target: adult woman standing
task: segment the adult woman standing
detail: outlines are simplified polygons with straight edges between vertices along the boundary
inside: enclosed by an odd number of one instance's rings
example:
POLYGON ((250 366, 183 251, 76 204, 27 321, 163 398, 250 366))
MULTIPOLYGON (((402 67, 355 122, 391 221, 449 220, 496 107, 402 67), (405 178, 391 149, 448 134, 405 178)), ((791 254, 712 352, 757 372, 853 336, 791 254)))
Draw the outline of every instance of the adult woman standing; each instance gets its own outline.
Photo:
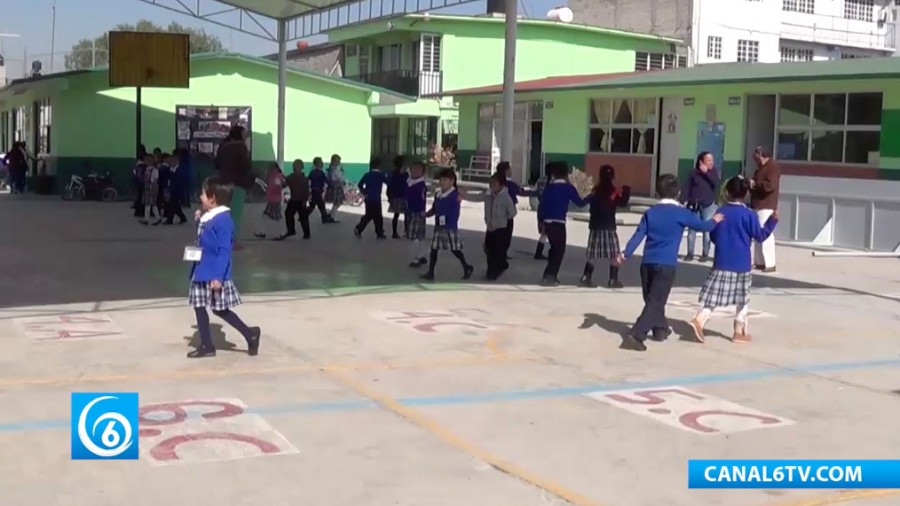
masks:
MULTIPOLYGON (((714 158, 711 153, 704 151, 699 154, 696 160, 694 169, 690 175, 682 193, 682 199, 686 206, 697 216, 703 220, 709 220, 715 213, 717 209, 716 202, 721 177, 714 165, 714 158)), ((688 229, 686 262, 694 259, 694 254, 697 232, 688 229)), ((702 254, 699 260, 704 263, 709 260, 709 256, 711 243, 709 233, 703 232, 702 254)))
POLYGON ((215 161, 215 167, 224 184, 232 184, 234 188, 230 207, 231 215, 234 222, 235 238, 239 238, 239 233, 244 205, 246 198, 246 190, 253 181, 251 160, 249 151, 245 143, 245 130, 243 126, 233 125, 227 137, 219 147, 215 161))

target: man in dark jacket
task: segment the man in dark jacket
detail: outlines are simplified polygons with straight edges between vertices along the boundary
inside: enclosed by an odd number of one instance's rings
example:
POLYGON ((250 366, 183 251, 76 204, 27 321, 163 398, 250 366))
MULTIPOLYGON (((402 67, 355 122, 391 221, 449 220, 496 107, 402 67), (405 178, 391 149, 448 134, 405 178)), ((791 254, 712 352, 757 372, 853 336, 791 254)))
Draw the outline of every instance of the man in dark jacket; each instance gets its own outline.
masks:
POLYGON ((244 139, 245 131, 244 126, 234 125, 231 129, 227 137, 219 147, 215 159, 215 167, 223 181, 234 186, 232 200, 229 207, 234 224, 236 242, 239 237, 239 233, 246 195, 246 189, 250 187, 254 180, 252 173, 252 165, 249 151, 244 139))
MULTIPOLYGON (((708 152, 702 152, 698 155, 695 165, 695 169, 691 172, 682 192, 682 200, 686 207, 692 211, 704 221, 711 219, 717 209, 716 200, 721 179, 721 175, 714 165, 714 156, 708 152)), ((697 232, 688 229, 686 261, 692 261, 694 257, 695 245, 697 232)), ((702 253, 698 261, 709 262, 711 242, 709 233, 703 233, 702 253)))
MULTIPOLYGON (((758 166, 750 182, 751 209, 755 211, 761 223, 765 223, 768 219, 777 209, 780 192, 780 179, 781 175, 780 168, 767 149, 758 146, 754 151, 753 157, 758 166)), ((775 240, 774 233, 762 243, 756 243, 755 250, 755 267, 765 272, 772 272, 776 271, 775 240)))
POLYGON ((290 199, 286 207, 285 214, 287 233, 277 240, 283 240, 296 234, 295 216, 298 216, 303 234, 304 239, 310 239, 310 230, 309 215, 312 209, 308 205, 310 197, 310 184, 309 180, 304 173, 304 165, 302 161, 298 159, 293 162, 293 172, 286 177, 286 183, 290 191, 290 199))

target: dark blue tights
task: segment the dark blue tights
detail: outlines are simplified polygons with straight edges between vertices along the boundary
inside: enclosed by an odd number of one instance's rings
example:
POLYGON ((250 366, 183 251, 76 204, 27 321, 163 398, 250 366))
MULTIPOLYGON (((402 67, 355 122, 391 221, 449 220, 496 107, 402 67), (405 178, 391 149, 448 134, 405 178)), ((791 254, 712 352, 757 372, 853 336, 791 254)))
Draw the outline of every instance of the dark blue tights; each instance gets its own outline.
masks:
MULTIPOLYGON (((197 328, 200 336, 201 346, 204 349, 214 349, 211 333, 209 315, 203 306, 198 308, 194 308, 197 322, 197 328)), ((244 336, 249 344, 253 336, 251 331, 238 315, 230 310, 227 309, 223 311, 212 310, 215 315, 223 320, 244 336)))

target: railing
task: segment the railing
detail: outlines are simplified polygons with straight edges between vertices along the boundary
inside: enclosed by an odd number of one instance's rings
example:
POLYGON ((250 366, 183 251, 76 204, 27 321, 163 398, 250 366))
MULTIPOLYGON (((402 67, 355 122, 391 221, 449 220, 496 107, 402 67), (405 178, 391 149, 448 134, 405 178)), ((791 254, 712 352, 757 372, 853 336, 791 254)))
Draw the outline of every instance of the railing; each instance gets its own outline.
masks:
POLYGON ((803 41, 873 49, 878 50, 895 50, 895 25, 889 22, 885 23, 871 22, 826 15, 791 12, 787 11, 782 13, 781 36, 785 38, 803 41))
POLYGON ((384 71, 346 77, 349 79, 377 86, 411 96, 434 96, 442 94, 442 71, 433 72, 403 69, 401 70, 384 71))
POLYGON ((862 250, 891 252, 900 249, 900 199, 891 199, 882 197, 866 198, 859 196, 835 196, 822 193, 782 191, 779 200, 780 223, 775 233, 777 239, 819 246, 830 246, 862 250))

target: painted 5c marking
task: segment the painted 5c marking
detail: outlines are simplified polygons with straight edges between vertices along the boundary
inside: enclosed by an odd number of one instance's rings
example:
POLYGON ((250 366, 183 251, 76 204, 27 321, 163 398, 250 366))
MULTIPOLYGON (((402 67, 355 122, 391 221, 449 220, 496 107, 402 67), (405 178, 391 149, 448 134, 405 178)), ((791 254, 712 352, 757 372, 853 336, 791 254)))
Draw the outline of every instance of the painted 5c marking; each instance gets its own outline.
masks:
POLYGON ((666 400, 657 394, 677 394, 697 400, 701 400, 705 397, 677 388, 666 388, 664 389, 658 389, 632 392, 632 395, 638 399, 630 398, 621 394, 610 394, 605 397, 616 401, 627 404, 656 405, 664 403, 666 400))

